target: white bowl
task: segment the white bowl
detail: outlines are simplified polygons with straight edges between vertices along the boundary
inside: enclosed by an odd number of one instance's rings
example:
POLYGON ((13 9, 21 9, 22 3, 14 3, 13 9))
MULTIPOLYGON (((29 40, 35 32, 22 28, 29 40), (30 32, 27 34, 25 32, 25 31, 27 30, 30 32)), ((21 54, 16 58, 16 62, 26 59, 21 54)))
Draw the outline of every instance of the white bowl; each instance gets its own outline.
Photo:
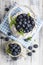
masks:
MULTIPOLYGON (((30 14, 34 19, 34 14, 31 12, 29 8, 22 6, 17 6, 13 8, 12 8, 9 13, 8 17, 9 23, 10 25, 11 20, 10 19, 11 15, 13 17, 14 16, 15 17, 20 14, 23 13, 27 13, 25 14, 30 13, 30 14), (18 12, 17 13, 17 11, 18 11, 18 12)), ((15 37, 26 39, 24 38, 32 37, 32 36, 36 30, 37 25, 35 23, 35 26, 32 31, 31 31, 28 33, 24 33, 24 35, 19 34, 14 25, 11 27, 11 31, 13 32, 13 35, 17 36, 15 37)), ((35 19, 34 20, 36 23, 35 19)))
POLYGON ((22 56, 23 51, 24 53, 22 45, 19 43, 15 41, 10 42, 12 41, 6 43, 8 44, 5 46, 6 50, 6 52, 9 56, 13 57, 17 57, 22 56), (18 44, 21 48, 21 53, 20 51, 19 55, 13 56, 11 53, 7 52, 7 51, 9 44, 18 44))

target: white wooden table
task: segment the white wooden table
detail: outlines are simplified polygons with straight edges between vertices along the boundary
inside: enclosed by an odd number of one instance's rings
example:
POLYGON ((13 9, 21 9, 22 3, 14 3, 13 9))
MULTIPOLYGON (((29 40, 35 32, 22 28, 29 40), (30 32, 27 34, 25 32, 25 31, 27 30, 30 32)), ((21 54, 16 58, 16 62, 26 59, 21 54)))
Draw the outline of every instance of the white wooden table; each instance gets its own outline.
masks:
MULTIPOLYGON (((35 53, 30 57, 27 56, 27 58, 24 59, 24 58, 22 58, 16 61, 12 60, 10 57, 6 55, 6 53, 3 52, 3 49, 2 49, 5 41, 2 40, 0 40, 0 65, 42 65, 43 64, 43 58, 42 58, 43 57, 43 26, 40 32, 39 33, 36 38, 39 45, 38 49, 36 50, 36 53, 35 53)), ((24 0, 23 0, 22 4, 25 5, 26 4, 26 5, 31 5, 29 1, 27 1, 24 3, 24 0), (29 4, 28 4, 29 3, 29 4)), ((18 2, 20 4, 21 3, 21 0, 19 0, 19 2, 18 2)), ((15 0, 18 1, 18 0, 15 0)), ((1 33, 0 34, 1 35, 1 33)), ((12 1, 12 0, 11 0, 12 1)), ((12 2, 11 2, 12 3, 12 2)))

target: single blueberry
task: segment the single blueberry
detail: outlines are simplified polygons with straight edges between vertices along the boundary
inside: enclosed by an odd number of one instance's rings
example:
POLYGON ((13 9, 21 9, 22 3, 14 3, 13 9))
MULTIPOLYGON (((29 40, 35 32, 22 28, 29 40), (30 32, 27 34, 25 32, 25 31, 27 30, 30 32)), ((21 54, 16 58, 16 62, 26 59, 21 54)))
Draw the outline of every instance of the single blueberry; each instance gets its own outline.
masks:
POLYGON ((22 48, 18 46, 17 49, 20 50, 22 48))
POLYGON ((32 52, 30 52, 26 54, 29 56, 32 56, 32 52))
POLYGON ((24 20, 24 22, 28 20, 26 18, 22 19, 24 20))
POLYGON ((17 24, 19 21, 19 19, 17 17, 16 20, 17 24))
POLYGON ((7 37, 4 38, 5 41, 9 41, 9 38, 7 37))
POLYGON ((27 23, 26 21, 23 22, 25 26, 27 23))
POLYGON ((29 27, 29 31, 32 31, 33 28, 31 27, 29 27))
POLYGON ((9 8, 5 8, 5 11, 9 11, 9 8))
POLYGON ((11 36, 11 32, 6 33, 10 36, 11 36))
POLYGON ((20 20, 19 25, 22 25, 22 22, 20 20))
POLYGON ((35 22, 33 21, 31 21, 31 23, 34 27, 35 26, 35 22))
POLYGON ((26 17, 28 15, 24 13, 23 16, 26 17))
POLYGON ((22 13, 21 15, 20 13, 19 18, 22 19, 23 17, 22 13))
POLYGON ((2 37, 1 35, 0 39, 4 39, 3 35, 2 37))
POLYGON ((32 50, 33 53, 35 53, 35 50, 32 50))
POLYGON ((30 22, 30 20, 28 20, 28 25, 30 22))
POLYGON ((9 44, 10 49, 11 48, 14 47, 14 44, 9 44))
POLYGON ((29 40, 25 39, 23 40, 27 42, 29 40))
POLYGON ((29 46, 28 49, 31 50, 32 50, 32 46, 29 46))
POLYGON ((18 52, 21 52, 21 49, 19 49, 18 52))
POLYGON ((24 23, 22 26, 25 27, 24 23))
POLYGON ((12 44, 14 48, 15 47, 18 45, 14 43, 12 44))
POLYGON ((38 45, 36 44, 33 45, 34 48, 38 48, 38 45))
POLYGON ((21 53, 18 51, 17 54, 18 55, 21 53))
POLYGON ((18 52, 18 49, 16 47, 15 52, 18 52))

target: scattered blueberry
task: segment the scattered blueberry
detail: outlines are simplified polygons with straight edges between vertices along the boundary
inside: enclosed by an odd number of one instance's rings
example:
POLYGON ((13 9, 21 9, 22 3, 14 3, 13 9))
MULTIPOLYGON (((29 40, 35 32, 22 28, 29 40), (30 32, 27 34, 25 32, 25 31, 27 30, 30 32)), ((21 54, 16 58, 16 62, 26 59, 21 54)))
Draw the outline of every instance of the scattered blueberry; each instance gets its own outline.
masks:
POLYGON ((26 54, 29 56, 32 56, 32 52, 30 52, 26 54))
POLYGON ((28 49, 31 50, 32 50, 32 46, 29 46, 28 49))
POLYGON ((4 38, 5 41, 9 41, 9 38, 7 37, 4 38))
POLYGON ((33 45, 34 48, 38 48, 38 45, 36 44, 33 45))
POLYGON ((10 36, 11 36, 11 33, 10 32, 6 33, 10 36))
POLYGON ((35 53, 35 50, 32 50, 33 53, 35 53))
POLYGON ((27 42, 29 40, 25 39, 23 40, 27 42))
POLYGON ((1 35, 0 39, 4 39, 3 35, 2 37, 1 35))
POLYGON ((9 11, 9 8, 5 8, 5 11, 9 11))

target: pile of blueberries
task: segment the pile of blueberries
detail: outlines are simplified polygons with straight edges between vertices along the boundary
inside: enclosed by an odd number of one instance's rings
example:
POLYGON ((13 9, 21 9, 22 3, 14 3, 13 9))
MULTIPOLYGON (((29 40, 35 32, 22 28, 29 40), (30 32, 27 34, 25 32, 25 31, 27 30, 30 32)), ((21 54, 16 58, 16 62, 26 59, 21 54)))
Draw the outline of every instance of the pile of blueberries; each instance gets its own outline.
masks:
POLYGON ((18 15, 16 19, 16 25, 15 26, 18 32, 23 31, 23 33, 27 33, 31 31, 32 31, 33 27, 34 29, 35 24, 34 20, 31 16, 27 16, 29 15, 24 13, 19 15, 18 15))
POLYGON ((21 51, 21 47, 17 44, 13 43, 15 44, 9 44, 9 48, 11 52, 12 55, 15 56, 19 55, 21 51))

